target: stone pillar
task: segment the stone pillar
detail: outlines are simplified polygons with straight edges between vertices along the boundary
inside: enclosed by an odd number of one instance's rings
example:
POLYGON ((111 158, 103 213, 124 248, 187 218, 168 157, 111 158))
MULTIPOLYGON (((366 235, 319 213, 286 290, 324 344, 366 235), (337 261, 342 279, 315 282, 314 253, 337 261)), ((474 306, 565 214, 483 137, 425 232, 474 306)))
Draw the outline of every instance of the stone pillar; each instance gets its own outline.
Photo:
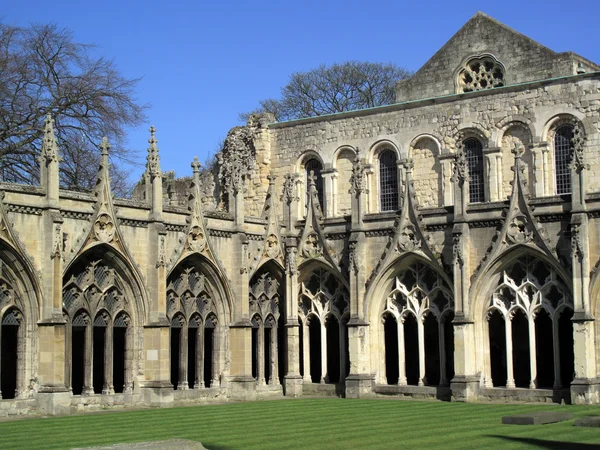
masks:
POLYGON ((113 375, 113 327, 111 323, 108 323, 105 329, 104 356, 104 380, 102 394, 107 395, 114 394, 113 375))
MULTIPOLYGON (((179 357, 179 366, 178 383, 177 390, 189 390, 188 375, 188 333, 189 329, 184 323, 180 329, 179 350, 179 355, 176 356, 179 357)), ((176 357, 174 354, 172 357, 176 357)))
POLYGON ((278 346, 277 325, 276 321, 274 325, 271 329, 271 339, 270 346, 271 352, 270 359, 271 375, 270 379, 269 384, 274 385, 279 385, 278 360, 278 346))
POLYGON ((323 384, 329 381, 329 377, 327 365, 327 330, 325 322, 325 319, 320 320, 321 330, 321 370, 320 383, 323 384))
POLYGON ((196 377, 194 385, 194 389, 201 389, 205 388, 204 377, 204 360, 205 356, 204 351, 204 337, 205 331, 204 324, 200 324, 196 334, 196 350, 197 354, 196 363, 196 377))
POLYGON ((438 323, 439 350, 440 373, 439 386, 446 386, 448 382, 447 378, 446 369, 446 363, 445 340, 445 335, 444 333, 446 324, 440 319, 438 323))
POLYGON ((440 156, 439 159, 441 166, 442 188, 442 206, 453 205, 454 201, 454 196, 452 178, 452 164, 454 156, 449 153, 440 156))
POLYGON ((340 353, 340 364, 339 383, 343 383, 345 379, 346 375, 346 346, 345 339, 344 326, 340 320, 339 327, 339 331, 340 353))
POLYGON ((533 315, 528 316, 528 332, 529 338, 530 360, 530 383, 529 388, 534 390, 537 386, 537 357, 536 350, 535 327, 535 323, 533 315))
POLYGON ((304 355, 303 354, 304 369, 303 367, 304 375, 304 382, 311 383, 312 381, 311 375, 310 354, 310 328, 307 320, 304 325, 303 336, 303 349, 304 355))
POLYGON ((505 329, 506 351, 507 377, 506 388, 515 388, 514 374, 513 367, 513 356, 512 333, 512 325, 511 318, 507 315, 505 318, 505 329))
POLYGON ((320 172, 323 179, 323 205, 320 205, 323 213, 325 217, 331 217, 336 215, 337 203, 337 170, 333 169, 325 169, 320 172))
POLYGON ((533 187, 533 194, 537 197, 542 197, 547 195, 547 169, 546 162, 549 144, 546 142, 539 142, 529 146, 530 150, 533 154, 534 162, 533 172, 535 181, 533 180, 529 180, 529 184, 533 187))
POLYGON ((484 187, 486 198, 490 201, 497 201, 502 199, 502 149, 499 147, 492 147, 485 150, 486 174, 486 186, 484 187))
POLYGON ((257 342, 256 346, 257 362, 257 375, 256 380, 259 387, 265 385, 265 381, 264 370, 265 366, 264 355, 264 326, 262 322, 261 322, 257 331, 257 342))
POLYGON ((85 343, 84 366, 84 371, 83 394, 86 395, 94 395, 93 382, 93 330, 94 328, 91 322, 86 326, 85 335, 85 343))
POLYGON ((399 370, 399 374, 398 385, 404 386, 407 385, 406 370, 405 351, 404 328, 404 317, 399 317, 397 322, 398 344, 398 354, 399 370))
POLYGON ((133 328, 131 324, 129 324, 126 329, 125 336, 125 368, 123 392, 125 394, 132 394, 133 392, 133 349, 133 328))
POLYGON ((418 386, 423 386, 427 384, 425 369, 425 353, 424 330, 424 317, 417 317, 418 344, 419 362, 419 375, 418 386))
POLYGON ((561 374, 560 357, 559 334, 559 316, 557 316, 552 319, 553 345, 553 351, 554 373, 554 380, 553 389, 559 389, 562 387, 561 374))

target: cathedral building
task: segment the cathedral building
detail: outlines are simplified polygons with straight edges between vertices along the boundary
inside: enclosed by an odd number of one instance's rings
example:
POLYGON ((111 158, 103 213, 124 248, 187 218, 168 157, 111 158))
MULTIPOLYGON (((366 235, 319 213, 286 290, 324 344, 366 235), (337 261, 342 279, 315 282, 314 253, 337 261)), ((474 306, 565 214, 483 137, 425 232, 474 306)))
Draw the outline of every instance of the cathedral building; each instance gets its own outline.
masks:
POLYGON ((276 123, 268 115, 251 116, 247 125, 230 130, 213 176, 194 161, 189 186, 175 195, 161 170, 155 130, 151 129, 146 170, 133 199, 113 199, 108 172, 109 142, 102 142, 97 184, 92 194, 59 189, 59 155, 51 117, 46 118, 40 187, 0 183, 0 415, 33 413, 62 414, 103 407, 152 406, 304 395, 359 397, 407 396, 458 401, 497 400, 581 403, 600 402, 600 67, 575 53, 557 53, 478 12, 412 77, 397 84, 395 105, 276 123))

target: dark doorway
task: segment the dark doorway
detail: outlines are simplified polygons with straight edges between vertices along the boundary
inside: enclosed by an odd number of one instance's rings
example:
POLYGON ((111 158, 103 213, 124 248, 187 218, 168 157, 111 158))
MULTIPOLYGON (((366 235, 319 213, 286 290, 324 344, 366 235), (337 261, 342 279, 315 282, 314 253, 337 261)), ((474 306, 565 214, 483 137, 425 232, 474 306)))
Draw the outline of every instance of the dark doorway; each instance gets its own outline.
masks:
POLYGON ((405 349, 404 347, 406 368, 407 384, 412 385, 418 385, 419 379, 419 364, 418 341, 418 333, 417 324, 415 316, 411 314, 407 314, 404 323, 404 329, 405 349))
POLYGON ((398 383, 399 375, 398 344, 398 329, 396 320, 392 315, 388 314, 384 316, 384 329, 385 351, 386 376, 387 384, 394 385, 398 383))
POLYGON ((536 375, 538 388, 552 388, 554 383, 554 366, 553 343, 553 328, 552 321, 546 310, 542 309, 537 313, 535 320, 536 352, 536 375))
POLYGON ((284 325, 284 315, 280 312, 280 317, 277 324, 278 328, 277 338, 278 342, 277 341, 278 355, 277 354, 278 361, 278 380, 276 380, 276 384, 280 384, 282 383, 287 372, 287 330, 284 325))
POLYGON ((454 313, 448 313, 443 319, 444 340, 445 348, 445 353, 446 371, 447 381, 450 382, 454 377, 454 328, 452 322, 454 319, 454 313))
MULTIPOLYGON (((347 317, 346 319, 343 323, 343 330, 345 350, 346 355, 345 362, 345 377, 348 377, 350 373, 350 356, 348 326, 347 327, 348 319, 347 317)), ((340 380, 344 382, 345 382, 345 378, 344 380, 340 380)))
POLYGON ((489 329, 490 358, 492 382, 494 387, 506 386, 507 381, 506 348, 506 334, 504 317, 499 311, 494 309, 490 316, 488 321, 489 329))
POLYGON ((304 377, 304 328, 301 320, 300 319, 298 320, 299 326, 299 366, 300 364, 299 371, 301 376, 304 377))
POLYGON ((271 380, 272 375, 271 372, 272 367, 271 364, 271 354, 272 356, 271 348, 271 344, 272 328, 264 328, 264 338, 263 342, 264 350, 264 366, 265 382, 268 384, 271 380))
POLYGON ((104 373, 105 343, 106 327, 93 326, 93 383, 94 393, 98 394, 102 393, 104 381, 104 373))
POLYGON ((17 382, 17 363, 18 359, 17 352, 18 336, 19 326, 10 324, 1 324, 1 359, 0 363, 1 375, 1 390, 3 399, 11 399, 15 398, 17 382))
POLYGON ((259 328, 255 326, 251 329, 252 336, 251 334, 252 354, 252 377, 257 379, 258 355, 258 336, 259 328))
POLYGON ((329 383, 338 383, 340 376, 340 336, 339 323, 336 317, 330 314, 326 319, 327 357, 327 374, 329 383))
POLYGON ((310 354, 310 372, 312 383, 320 383, 321 375, 321 330, 320 321, 314 316, 310 318, 309 328, 310 354))
POLYGON ((180 354, 180 350, 181 328, 171 327, 170 354, 171 369, 170 380, 172 385, 174 389, 177 389, 179 378, 180 354))
POLYGON ((126 338, 127 328, 123 327, 115 327, 113 331, 113 381, 115 393, 123 393, 125 382, 125 360, 126 338))
POLYGON ((530 362, 529 333, 529 327, 528 320, 523 310, 517 309, 512 320, 512 334, 513 356, 513 363, 515 382, 516 387, 529 388, 531 379, 530 362))
POLYGON ((205 387, 211 387, 213 379, 213 360, 214 344, 213 340, 215 328, 206 327, 204 331, 205 332, 204 347, 205 350, 204 355, 204 379, 205 387))
POLYGON ((573 311, 569 309, 563 309, 559 319, 559 345, 561 374, 561 382, 563 387, 569 387, 574 378, 574 351, 573 328, 572 318, 573 316, 573 311))
POLYGON ((73 395, 81 395, 83 391, 84 382, 86 334, 86 327, 73 327, 72 330, 72 375, 71 384, 73 395))
POLYGON ((440 377, 440 365, 439 342, 439 330, 437 320, 433 314, 429 313, 426 317, 424 323, 424 339, 425 361, 425 376, 428 385, 435 386, 439 385, 440 377))
POLYGON ((191 389, 194 386, 196 378, 196 362, 198 357, 197 352, 197 336, 198 328, 194 327, 189 327, 188 332, 188 383, 191 389))

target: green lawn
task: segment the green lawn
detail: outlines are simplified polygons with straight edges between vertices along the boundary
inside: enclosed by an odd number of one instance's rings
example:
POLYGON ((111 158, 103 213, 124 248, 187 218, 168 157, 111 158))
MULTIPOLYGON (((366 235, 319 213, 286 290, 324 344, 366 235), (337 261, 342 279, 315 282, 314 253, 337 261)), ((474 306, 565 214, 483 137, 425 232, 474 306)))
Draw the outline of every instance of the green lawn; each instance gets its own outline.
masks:
POLYGON ((238 448, 243 449, 271 449, 294 448, 324 449, 399 448, 564 448, 585 449, 600 448, 600 428, 575 428, 572 422, 534 426, 501 425, 502 415, 539 411, 559 410, 572 412, 575 417, 600 414, 600 406, 520 405, 503 405, 385 400, 317 399, 298 399, 226 404, 99 414, 87 414, 71 417, 32 419, 0 422, 0 449, 44 449, 82 447, 105 444, 178 438, 201 441, 208 449, 238 448))

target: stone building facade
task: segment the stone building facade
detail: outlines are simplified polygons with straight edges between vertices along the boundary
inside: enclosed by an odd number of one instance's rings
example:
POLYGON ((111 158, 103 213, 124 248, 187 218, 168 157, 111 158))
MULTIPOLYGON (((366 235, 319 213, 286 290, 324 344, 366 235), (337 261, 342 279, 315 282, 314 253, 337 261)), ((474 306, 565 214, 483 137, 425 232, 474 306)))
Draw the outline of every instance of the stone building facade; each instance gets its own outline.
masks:
POLYGON ((134 200, 113 199, 108 172, 109 142, 101 143, 102 160, 93 194, 59 190, 59 159, 51 117, 47 119, 39 186, 0 184, 0 372, 2 396, 0 415, 40 411, 54 415, 103 406, 156 405, 276 396, 341 395, 348 397, 408 396, 469 401, 481 399, 599 403, 600 396, 600 182, 600 67, 576 54, 551 51, 479 12, 412 77, 398 84, 396 105, 274 124, 268 116, 251 117, 247 125, 230 130, 213 180, 195 160, 186 201, 165 194, 154 128, 150 136, 146 172, 134 200))

